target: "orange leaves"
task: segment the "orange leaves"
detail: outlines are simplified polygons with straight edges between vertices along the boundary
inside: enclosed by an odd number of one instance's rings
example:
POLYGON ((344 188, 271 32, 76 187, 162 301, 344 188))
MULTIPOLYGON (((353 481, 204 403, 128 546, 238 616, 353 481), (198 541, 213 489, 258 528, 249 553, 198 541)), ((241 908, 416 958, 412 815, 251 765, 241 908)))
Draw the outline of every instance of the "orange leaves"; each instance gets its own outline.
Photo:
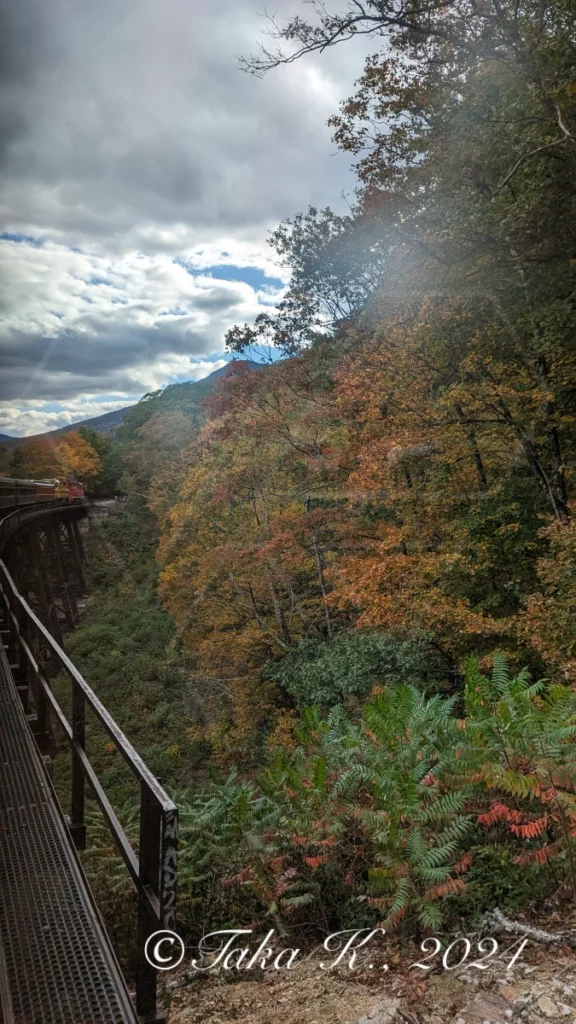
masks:
POLYGON ((511 831, 516 835, 522 838, 534 838, 539 835, 546 827, 548 823, 548 818, 545 814, 542 818, 531 821, 525 824, 510 824, 511 831))
POLYGON ((538 864, 542 865, 551 860, 561 852, 562 846, 561 842, 556 842, 532 851, 521 854, 514 858, 514 862, 521 867, 526 867, 532 864, 538 864))
POLYGON ((457 894, 466 891, 466 885, 462 879, 458 878, 449 878, 444 882, 428 890, 425 894, 425 898, 432 900, 436 900, 452 894, 457 894))
POLYGON ((394 913, 388 917, 387 921, 387 925, 390 929, 396 926, 405 916, 407 911, 407 907, 402 907, 394 913))
POLYGON ((496 802, 488 812, 479 815, 477 819, 479 823, 490 825, 496 824, 497 822, 504 821, 508 823, 521 821, 523 816, 521 812, 512 809, 503 804, 496 802))
POLYGON ((46 478, 62 476, 72 473, 81 478, 96 476, 101 467, 101 460, 94 448, 76 431, 68 431, 56 442, 51 438, 42 438, 26 440, 21 448, 24 461, 19 472, 23 477, 46 478))
POLYGON ((441 636, 449 649, 456 652, 470 642, 471 638, 496 635, 500 627, 488 617, 474 612, 461 600, 453 599, 444 594, 437 583, 442 574, 444 558, 435 553, 418 551, 407 555, 390 550, 390 541, 395 542, 394 531, 390 531, 392 535, 389 541, 376 544, 377 554, 344 557, 329 575, 334 590, 330 601, 342 610, 352 607, 358 610, 358 627, 376 627, 382 629, 405 628, 408 621, 412 629, 421 629, 441 636))
POLYGON ((473 862, 473 858, 472 854, 466 854, 461 860, 456 863, 452 869, 455 874, 458 875, 462 874, 468 871, 471 866, 473 862))
POLYGON ((508 823, 511 832, 519 838, 532 839, 540 835, 548 825, 548 814, 539 818, 526 821, 526 816, 524 812, 510 808, 503 804, 496 802, 488 812, 479 815, 477 819, 479 823, 491 826, 500 822, 508 823))
POLYGON ((304 859, 306 864, 314 870, 316 870, 319 866, 328 862, 328 854, 322 854, 322 855, 306 857, 304 859))

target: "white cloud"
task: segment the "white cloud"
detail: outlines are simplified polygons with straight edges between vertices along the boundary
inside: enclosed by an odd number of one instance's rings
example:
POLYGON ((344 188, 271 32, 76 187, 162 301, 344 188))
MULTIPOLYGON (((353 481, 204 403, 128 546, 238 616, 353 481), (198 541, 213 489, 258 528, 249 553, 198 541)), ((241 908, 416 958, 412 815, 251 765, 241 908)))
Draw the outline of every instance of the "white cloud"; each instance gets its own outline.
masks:
POLYGON ((162 386, 174 378, 192 377, 200 362, 215 367, 214 360, 222 358, 226 330, 237 321, 252 320, 263 304, 279 299, 283 290, 281 286, 257 287, 241 280, 225 280, 210 276, 206 269, 239 258, 245 266, 228 270, 240 278, 247 267, 258 267, 267 274, 276 273, 267 258, 243 246, 238 256, 233 255, 234 246, 184 253, 178 260, 168 253, 129 252, 124 255, 72 250, 61 244, 49 241, 39 247, 26 241, 0 241, 0 272, 4 313, 0 341, 0 351, 4 365, 4 398, 51 398, 58 401, 119 389, 128 396, 162 386))

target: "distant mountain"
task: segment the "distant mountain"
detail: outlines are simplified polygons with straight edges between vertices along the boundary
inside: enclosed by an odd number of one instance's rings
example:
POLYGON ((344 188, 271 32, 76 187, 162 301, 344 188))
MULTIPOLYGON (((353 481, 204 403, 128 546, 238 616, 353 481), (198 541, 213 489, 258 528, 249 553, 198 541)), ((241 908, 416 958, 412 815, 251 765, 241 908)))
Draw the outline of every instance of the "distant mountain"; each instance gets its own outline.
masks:
POLYGON ((23 437, 10 437, 6 435, 0 435, 0 441, 10 450, 20 446, 24 441, 35 440, 42 438, 52 438, 57 439, 66 433, 77 429, 81 426, 88 426, 100 433, 108 435, 112 434, 122 421, 124 416, 131 407, 125 408, 84 420, 79 421, 47 432, 23 437))
POLYGON ((199 424, 202 418, 201 402, 213 389, 218 379, 234 372, 234 367, 261 370, 263 365, 250 360, 233 360, 201 380, 184 382, 167 386, 163 389, 144 396, 137 404, 126 411, 118 433, 118 438, 123 441, 131 441, 135 437, 137 430, 155 414, 178 410, 199 424))
POLYGON ((216 380, 222 376, 233 371, 232 367, 235 362, 240 366, 248 366, 252 369, 260 369, 262 365, 249 360, 234 360, 198 381, 189 381, 169 386, 163 389, 145 396, 135 405, 76 422, 47 432, 26 437, 12 437, 8 435, 0 434, 0 441, 7 449, 11 450, 21 445, 25 441, 43 438, 58 438, 65 434, 82 426, 90 427, 97 432, 109 436, 114 436, 121 425, 126 427, 126 439, 155 412, 178 408, 189 414, 199 408, 201 401, 212 389, 216 380))

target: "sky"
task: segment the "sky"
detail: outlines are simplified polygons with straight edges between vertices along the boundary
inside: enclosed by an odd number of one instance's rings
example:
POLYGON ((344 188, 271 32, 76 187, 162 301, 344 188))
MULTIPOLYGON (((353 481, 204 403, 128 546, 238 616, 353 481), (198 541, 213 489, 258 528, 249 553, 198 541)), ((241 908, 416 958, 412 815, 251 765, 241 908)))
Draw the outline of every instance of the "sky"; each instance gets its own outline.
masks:
MULTIPOLYGON (((0 180, 0 433, 23 437, 132 404, 143 394, 179 380, 200 379, 230 358, 224 349, 224 334, 233 324, 248 322, 278 301, 289 279, 265 239, 280 221, 312 205, 343 211, 355 185, 349 156, 337 151, 325 121, 352 91, 371 43, 360 39, 269 73, 262 81, 237 69, 238 55, 255 53, 266 25, 260 0, 21 0, 0 0, 0 180)), ((307 11, 298 0, 281 0, 273 7, 278 20, 307 11)))

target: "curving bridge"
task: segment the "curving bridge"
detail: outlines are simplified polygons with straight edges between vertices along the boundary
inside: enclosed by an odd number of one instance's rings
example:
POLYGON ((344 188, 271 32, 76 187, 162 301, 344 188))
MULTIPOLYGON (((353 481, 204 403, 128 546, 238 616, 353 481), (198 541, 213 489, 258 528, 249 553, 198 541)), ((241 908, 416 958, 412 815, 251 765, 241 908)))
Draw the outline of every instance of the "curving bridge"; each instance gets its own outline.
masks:
POLYGON ((86 559, 81 531, 91 506, 82 500, 37 504, 7 513, 0 525, 0 1024, 149 1024, 166 1019, 157 1006, 156 975, 142 954, 146 938, 154 931, 175 926, 177 823, 176 807, 62 649, 62 636, 78 619, 78 599, 85 590, 86 559), (76 852, 84 848, 86 836, 84 813, 86 783, 98 804, 137 891, 137 940, 134 1001, 123 977, 76 852), (140 788, 140 834, 138 854, 132 848, 85 751, 86 713, 102 729, 130 767, 140 788), (56 731, 68 742, 71 756, 71 782, 68 808, 61 808, 51 781, 51 761, 56 731), (50 679, 57 675, 68 677, 71 713, 68 717, 51 690, 50 679))

